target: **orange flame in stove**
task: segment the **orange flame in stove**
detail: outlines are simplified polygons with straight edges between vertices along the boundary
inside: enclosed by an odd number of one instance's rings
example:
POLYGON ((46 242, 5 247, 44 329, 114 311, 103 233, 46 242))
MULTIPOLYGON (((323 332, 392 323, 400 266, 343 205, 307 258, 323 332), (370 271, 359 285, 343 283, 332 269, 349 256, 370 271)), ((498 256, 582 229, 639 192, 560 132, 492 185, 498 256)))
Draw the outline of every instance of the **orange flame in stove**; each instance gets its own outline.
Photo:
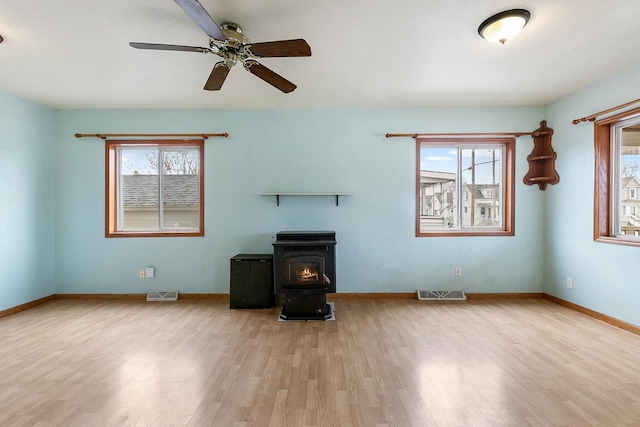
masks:
POLYGON ((316 272, 312 272, 308 267, 306 268, 305 268, 300 272, 298 276, 300 280, 306 281, 311 280, 313 279, 318 280, 318 273, 316 272))

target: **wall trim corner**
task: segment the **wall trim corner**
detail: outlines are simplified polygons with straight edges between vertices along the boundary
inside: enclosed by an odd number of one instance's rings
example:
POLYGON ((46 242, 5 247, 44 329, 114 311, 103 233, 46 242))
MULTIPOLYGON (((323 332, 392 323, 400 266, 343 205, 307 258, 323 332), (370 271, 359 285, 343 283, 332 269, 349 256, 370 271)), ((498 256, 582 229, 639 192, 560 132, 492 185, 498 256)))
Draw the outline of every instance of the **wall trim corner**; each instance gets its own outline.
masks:
POLYGON ((34 300, 17 306, 0 311, 0 318, 26 310, 53 300, 55 295, 50 295, 45 297, 34 300))
POLYGON ((640 327, 596 311, 554 296, 546 293, 542 297, 550 301, 574 310, 591 317, 632 333, 640 336, 640 327))

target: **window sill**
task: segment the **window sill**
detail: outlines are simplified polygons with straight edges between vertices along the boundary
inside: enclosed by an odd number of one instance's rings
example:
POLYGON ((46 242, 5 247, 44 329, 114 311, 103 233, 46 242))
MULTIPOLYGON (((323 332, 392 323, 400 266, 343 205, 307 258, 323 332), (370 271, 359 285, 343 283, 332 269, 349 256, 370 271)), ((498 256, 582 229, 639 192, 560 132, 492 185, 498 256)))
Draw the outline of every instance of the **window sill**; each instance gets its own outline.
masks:
POLYGON ((416 233, 416 237, 483 237, 506 236, 513 236, 516 234, 512 231, 501 230, 499 231, 480 231, 476 232, 466 231, 436 232, 431 232, 427 233, 423 232, 416 233))
POLYGON ((112 238, 145 237, 200 237, 204 236, 204 231, 199 231, 197 232, 123 232, 109 233, 105 234, 105 238, 112 238))
POLYGON ((615 237, 605 236, 601 236, 594 239, 594 241, 599 243, 614 244, 626 246, 631 246, 640 247, 640 239, 630 239, 615 237))

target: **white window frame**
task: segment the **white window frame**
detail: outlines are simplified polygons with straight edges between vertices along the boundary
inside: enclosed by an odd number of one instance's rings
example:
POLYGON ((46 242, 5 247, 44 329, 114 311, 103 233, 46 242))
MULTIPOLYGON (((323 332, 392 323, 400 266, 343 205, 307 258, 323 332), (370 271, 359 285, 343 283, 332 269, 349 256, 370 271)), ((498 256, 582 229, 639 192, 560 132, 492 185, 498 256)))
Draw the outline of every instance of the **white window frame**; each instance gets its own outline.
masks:
POLYGON ((106 140, 105 188, 105 237, 181 237, 204 236, 204 140, 106 140), (124 231, 122 222, 123 214, 122 186, 121 173, 122 169, 121 160, 123 150, 139 149, 158 150, 158 165, 162 165, 164 153, 186 150, 197 150, 199 156, 198 175, 198 226, 194 228, 179 227, 169 228, 163 228, 164 221, 163 196, 163 185, 164 173, 158 170, 158 228, 151 230, 136 230, 124 231))
MULTIPOLYGON (((622 218, 625 214, 622 204, 621 164, 622 138, 622 130, 627 127, 640 123, 640 117, 636 116, 619 121, 611 125, 610 146, 611 159, 610 164, 610 178, 612 185, 610 197, 611 199, 610 225, 612 232, 614 238, 623 238, 632 241, 637 239, 640 244, 640 239, 635 235, 626 234, 622 229, 622 218)), ((636 199, 636 188, 629 186, 629 199, 636 199)), ((629 212, 635 216, 635 207, 630 207, 629 212)))
MULTIPOLYGON (((515 213, 514 209, 515 193, 515 138, 438 138, 426 137, 416 139, 416 237, 485 236, 515 236, 515 213), (439 147, 456 148, 458 152, 458 165, 456 177, 456 194, 462 195, 462 158, 460 154, 463 149, 492 149, 499 148, 501 152, 501 163, 502 167, 499 185, 501 205, 500 226, 493 227, 487 226, 462 226, 462 220, 463 210, 461 200, 459 196, 455 214, 457 218, 458 228, 421 230, 420 221, 420 168, 421 149, 423 147, 439 147)), ((465 189, 465 198, 469 192, 465 189)))

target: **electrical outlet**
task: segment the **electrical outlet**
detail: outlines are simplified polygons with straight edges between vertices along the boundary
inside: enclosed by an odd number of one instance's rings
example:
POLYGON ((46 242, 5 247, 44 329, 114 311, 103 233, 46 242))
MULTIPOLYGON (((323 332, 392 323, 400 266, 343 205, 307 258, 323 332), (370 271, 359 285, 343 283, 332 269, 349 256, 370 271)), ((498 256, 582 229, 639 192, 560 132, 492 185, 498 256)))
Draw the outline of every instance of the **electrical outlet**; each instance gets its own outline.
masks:
POLYGON ((461 267, 455 267, 455 268, 454 272, 455 276, 461 276, 462 272, 461 271, 461 267))
POLYGON ((571 290, 573 290, 573 282, 572 278, 568 277, 566 279, 566 287, 571 290))
POLYGON ((145 277, 145 271, 146 270, 142 269, 140 270, 139 271, 139 279, 144 279, 145 277))

